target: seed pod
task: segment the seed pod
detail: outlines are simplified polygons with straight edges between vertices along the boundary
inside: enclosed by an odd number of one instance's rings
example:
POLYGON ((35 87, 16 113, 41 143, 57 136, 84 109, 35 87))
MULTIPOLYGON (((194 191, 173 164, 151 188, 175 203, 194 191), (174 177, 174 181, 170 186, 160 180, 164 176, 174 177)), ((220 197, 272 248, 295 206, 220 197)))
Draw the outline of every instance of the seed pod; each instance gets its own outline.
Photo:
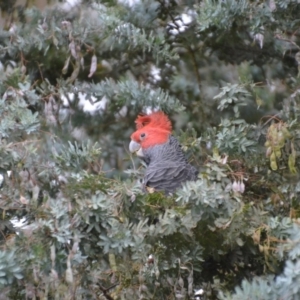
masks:
POLYGON ((285 137, 282 131, 279 131, 277 136, 278 138, 278 143, 281 143, 285 141, 285 137))
POLYGON ((90 73, 89 73, 88 77, 91 78, 97 69, 97 56, 95 55, 93 55, 91 61, 90 69, 90 73))
POLYGON ((272 152, 272 148, 270 147, 268 147, 266 151, 266 157, 270 157, 270 156, 272 152))
POLYGON ((76 50, 76 46, 74 40, 72 40, 69 44, 69 49, 71 53, 72 56, 76 59, 77 59, 77 55, 78 57, 76 50))
POLYGON ((179 285, 182 289, 184 286, 184 282, 182 278, 183 277, 179 277, 178 282, 179 285))
POLYGON ((272 170, 276 171, 278 168, 276 160, 276 156, 274 151, 273 151, 270 157, 270 166, 272 170))
POLYGON ((115 256, 113 253, 109 253, 109 261, 111 269, 115 272, 117 272, 117 267, 116 263, 115 256))
POLYGON ((281 156, 281 151, 282 150, 279 149, 275 150, 275 154, 277 158, 280 158, 281 156))
POLYGON ((62 70, 62 74, 66 74, 69 66, 71 56, 69 56, 65 62, 64 66, 62 70))
POLYGON ((232 185, 232 189, 234 192, 238 192, 239 191, 239 187, 237 181, 235 180, 232 185))
POLYGON ((285 138, 285 139, 289 139, 293 137, 292 136, 286 127, 285 125, 282 129, 282 132, 285 138))
POLYGON ((296 152, 294 148, 294 144, 292 142, 291 145, 291 154, 289 155, 288 162, 289 169, 292 174, 296 174, 297 172, 297 170, 295 166, 296 158, 296 152))

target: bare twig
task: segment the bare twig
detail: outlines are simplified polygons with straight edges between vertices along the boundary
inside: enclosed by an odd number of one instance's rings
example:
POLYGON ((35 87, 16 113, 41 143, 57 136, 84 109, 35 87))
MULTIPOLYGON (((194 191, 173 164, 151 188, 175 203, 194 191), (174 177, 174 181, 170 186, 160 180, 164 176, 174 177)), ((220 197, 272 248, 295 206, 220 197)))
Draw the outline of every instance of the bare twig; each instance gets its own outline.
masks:
POLYGON ((108 294, 107 294, 109 290, 117 286, 120 283, 116 283, 110 286, 111 287, 106 288, 102 287, 99 283, 98 285, 103 294, 104 297, 108 300, 114 300, 114 298, 113 298, 108 294))

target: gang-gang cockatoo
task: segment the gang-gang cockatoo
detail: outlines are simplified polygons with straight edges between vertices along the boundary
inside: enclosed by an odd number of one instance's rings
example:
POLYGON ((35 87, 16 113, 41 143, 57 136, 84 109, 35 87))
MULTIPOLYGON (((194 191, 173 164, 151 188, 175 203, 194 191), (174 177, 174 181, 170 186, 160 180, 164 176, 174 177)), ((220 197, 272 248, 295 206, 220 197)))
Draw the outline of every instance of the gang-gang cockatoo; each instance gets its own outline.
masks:
POLYGON ((172 127, 171 122, 167 116, 161 110, 147 115, 139 115, 136 120, 136 131, 132 134, 129 149, 132 153, 136 153, 141 159, 143 159, 147 166, 144 177, 143 184, 148 191, 162 191, 168 194, 173 192, 182 185, 185 181, 193 181, 197 180, 198 170, 188 163, 177 139, 171 135, 172 127))

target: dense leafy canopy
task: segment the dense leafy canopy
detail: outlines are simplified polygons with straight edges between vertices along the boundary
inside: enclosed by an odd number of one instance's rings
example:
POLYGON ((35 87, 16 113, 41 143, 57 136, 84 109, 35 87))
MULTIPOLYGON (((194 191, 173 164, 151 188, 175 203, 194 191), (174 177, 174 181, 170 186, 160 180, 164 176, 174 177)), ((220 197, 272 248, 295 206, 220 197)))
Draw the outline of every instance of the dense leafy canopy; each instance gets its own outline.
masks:
POLYGON ((72 6, 56 2, 42 8, 36 8, 33 1, 22 7, 11 1, 1 5, 2 15, 6 20, 0 33, 0 139, 0 296, 9 299, 203 299, 299 299, 300 295, 300 185, 299 181, 300 97, 299 67, 300 63, 300 6, 296 0, 251 1, 247 0, 204 1, 143 0, 132 2, 89 0, 72 6), (144 194, 139 181, 143 173, 142 164, 128 153, 129 138, 134 128, 134 119, 139 112, 151 108, 164 110, 173 119, 174 134, 180 141, 189 159, 200 171, 198 181, 186 183, 176 194, 167 197, 161 193, 144 194), (25 221, 24 227, 13 226, 16 219, 25 221))

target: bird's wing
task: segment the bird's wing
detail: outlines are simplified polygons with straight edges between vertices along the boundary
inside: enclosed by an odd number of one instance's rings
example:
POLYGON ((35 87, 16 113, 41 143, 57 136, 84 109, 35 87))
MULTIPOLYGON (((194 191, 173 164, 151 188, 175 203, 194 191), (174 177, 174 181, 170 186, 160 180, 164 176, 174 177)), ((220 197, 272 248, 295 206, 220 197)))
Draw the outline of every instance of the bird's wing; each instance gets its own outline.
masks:
POLYGON ((158 163, 154 164, 150 164, 147 169, 145 174, 144 181, 145 186, 153 188, 156 190, 168 192, 172 192, 176 189, 181 186, 182 183, 188 180, 196 180, 196 172, 192 166, 188 164, 183 164, 171 162, 165 162, 162 164, 158 163))

